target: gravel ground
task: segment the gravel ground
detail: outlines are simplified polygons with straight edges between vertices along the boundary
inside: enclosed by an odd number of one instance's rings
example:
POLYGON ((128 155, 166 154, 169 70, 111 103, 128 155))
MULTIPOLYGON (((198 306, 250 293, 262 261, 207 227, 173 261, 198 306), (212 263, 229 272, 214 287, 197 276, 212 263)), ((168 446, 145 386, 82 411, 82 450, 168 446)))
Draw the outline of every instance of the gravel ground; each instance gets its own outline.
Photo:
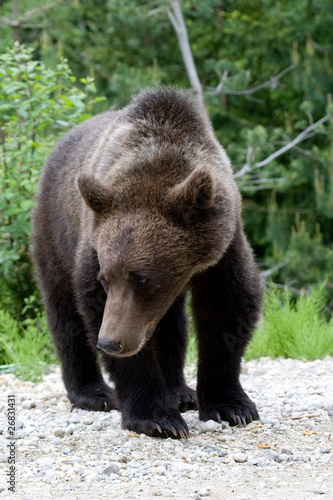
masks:
MULTIPOLYGON (((0 374, 1 411, 0 462, 0 497, 25 500, 40 498, 93 499, 107 498, 148 499, 157 497, 180 499, 258 499, 277 496, 281 498, 300 499, 316 498, 319 494, 328 499, 333 499, 333 358, 328 357, 321 361, 305 362, 288 359, 272 360, 264 357, 244 364, 241 377, 242 385, 257 405, 261 421, 252 423, 245 428, 231 427, 226 423, 200 422, 196 411, 185 412, 184 417, 190 429, 189 440, 157 439, 120 430, 120 412, 101 413, 72 409, 66 397, 58 366, 54 367, 41 383, 23 382, 10 374, 0 374), (10 454, 7 415, 8 402, 7 397, 12 394, 16 395, 16 494, 8 491, 9 458, 10 454)), ((189 366, 187 379, 190 385, 195 387, 194 368, 189 366)))

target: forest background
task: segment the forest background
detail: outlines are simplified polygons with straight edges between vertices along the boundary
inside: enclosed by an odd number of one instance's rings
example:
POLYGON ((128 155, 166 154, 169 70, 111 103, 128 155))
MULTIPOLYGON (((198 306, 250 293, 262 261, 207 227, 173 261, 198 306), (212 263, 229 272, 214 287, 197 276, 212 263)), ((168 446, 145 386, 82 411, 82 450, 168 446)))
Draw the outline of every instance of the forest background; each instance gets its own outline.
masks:
MULTIPOLYGON (((117 109, 127 104, 132 96, 143 88, 166 84, 192 89, 204 100, 218 138, 229 154, 243 199, 243 213, 246 232, 256 255, 264 280, 270 283, 270 289, 287 290, 275 304, 288 303, 288 314, 295 308, 298 298, 309 297, 315 287, 314 308, 308 315, 329 321, 332 315, 333 301, 333 109, 332 99, 333 81, 333 3, 328 0, 243 0, 227 1, 215 0, 151 1, 117 0, 57 0, 48 3, 41 0, 0 0, 0 346, 0 362, 19 361, 20 355, 32 342, 40 359, 51 356, 40 295, 33 278, 33 270, 29 255, 30 214, 42 164, 56 141, 69 128, 92 115, 110 108, 117 109), (8 343, 8 331, 15 332, 11 337, 20 339, 13 344, 8 343), (186 54, 184 36, 188 35, 190 52, 186 54), (191 79, 191 53, 195 61, 194 74, 191 79)), ((332 331, 324 354, 333 353, 333 324, 331 319, 332 331)), ((278 307, 277 322, 282 319, 278 307)))

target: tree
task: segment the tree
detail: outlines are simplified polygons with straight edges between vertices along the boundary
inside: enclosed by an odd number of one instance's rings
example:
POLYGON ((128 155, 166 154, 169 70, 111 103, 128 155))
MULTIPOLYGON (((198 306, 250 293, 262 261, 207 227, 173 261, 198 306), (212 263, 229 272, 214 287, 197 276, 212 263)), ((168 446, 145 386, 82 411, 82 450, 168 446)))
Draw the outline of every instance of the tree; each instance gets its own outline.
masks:
POLYGON ((66 61, 60 61, 54 70, 45 67, 43 63, 33 60, 33 50, 19 45, 16 41, 14 47, 0 56, 0 224, 1 228, 0 241, 0 307, 5 306, 17 317, 21 317, 22 311, 27 304, 31 304, 31 297, 38 301, 29 250, 30 222, 30 211, 34 204, 34 198, 41 167, 59 135, 79 122, 89 117, 96 99, 90 95, 96 91, 92 78, 80 79, 85 91, 75 88, 75 79, 66 61))

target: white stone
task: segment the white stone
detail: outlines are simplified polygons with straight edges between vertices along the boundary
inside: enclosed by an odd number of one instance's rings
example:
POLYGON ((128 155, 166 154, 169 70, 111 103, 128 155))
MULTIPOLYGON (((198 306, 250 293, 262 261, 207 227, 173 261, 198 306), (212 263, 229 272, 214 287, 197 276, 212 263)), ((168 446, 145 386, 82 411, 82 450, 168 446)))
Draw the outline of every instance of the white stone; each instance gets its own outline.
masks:
POLYGON ((91 428, 94 430, 101 431, 104 427, 104 426, 103 422, 97 421, 96 421, 92 424, 91 428))
POLYGON ((179 461, 175 461, 172 463, 171 470, 174 472, 183 472, 190 471, 192 470, 192 466, 189 464, 179 461))
POLYGON ((72 406, 70 402, 68 401, 60 401, 57 405, 56 409, 57 413, 70 413, 72 409, 72 406))
POLYGON ((237 453, 232 456, 232 457, 235 462, 240 463, 245 463, 248 459, 247 455, 243 453, 237 453))
POLYGON ((22 404, 22 408, 27 409, 31 409, 36 407, 35 402, 31 400, 25 400, 22 404))
POLYGON ((52 467, 52 466, 55 462, 55 460, 53 458, 49 457, 42 457, 38 459, 37 458, 36 462, 38 465, 43 466, 47 466, 52 467))
POLYGON ((210 490, 207 488, 203 488, 197 491, 197 495, 201 496, 199 497, 204 497, 209 495, 210 494, 210 490))
POLYGON ((205 433, 206 432, 212 432, 219 431, 222 429, 221 424, 212 420, 209 420, 205 422, 202 422, 200 428, 201 432, 205 433))
POLYGON ((57 428, 56 430, 55 428, 54 435, 57 437, 62 437, 66 434, 66 430, 62 428, 57 428))
POLYGON ((275 461, 279 458, 279 454, 272 450, 268 449, 263 453, 263 457, 271 461, 275 461))
POLYGON ((256 490, 262 491, 260 490, 265 490, 267 485, 266 484, 265 482, 258 482, 256 486, 256 490))

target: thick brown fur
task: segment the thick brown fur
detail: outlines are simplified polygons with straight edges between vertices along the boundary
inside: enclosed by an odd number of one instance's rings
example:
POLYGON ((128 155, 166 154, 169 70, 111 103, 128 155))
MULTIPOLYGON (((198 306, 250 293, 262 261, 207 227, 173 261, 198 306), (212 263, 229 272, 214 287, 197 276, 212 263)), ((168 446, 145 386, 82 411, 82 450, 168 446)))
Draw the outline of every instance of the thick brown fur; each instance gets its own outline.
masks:
POLYGON ((183 373, 187 340, 185 306, 186 292, 191 288, 199 351, 197 395, 200 419, 228 420, 232 424, 245 424, 258 417, 255 407, 239 384, 240 361, 260 314, 262 298, 259 276, 243 228, 241 217, 241 200, 226 153, 217 141, 204 113, 188 95, 169 87, 143 92, 128 107, 116 112, 107 112, 84 122, 65 135, 53 151, 43 171, 36 208, 33 215, 33 252, 38 280, 43 296, 50 328, 62 365, 63 377, 69 399, 78 407, 95 410, 107 410, 117 407, 122 411, 122 427, 155 436, 186 437, 188 428, 179 411, 196 407, 196 394, 186 386, 183 373), (104 365, 115 385, 115 391, 109 388, 102 379, 96 346, 102 349, 104 365))

